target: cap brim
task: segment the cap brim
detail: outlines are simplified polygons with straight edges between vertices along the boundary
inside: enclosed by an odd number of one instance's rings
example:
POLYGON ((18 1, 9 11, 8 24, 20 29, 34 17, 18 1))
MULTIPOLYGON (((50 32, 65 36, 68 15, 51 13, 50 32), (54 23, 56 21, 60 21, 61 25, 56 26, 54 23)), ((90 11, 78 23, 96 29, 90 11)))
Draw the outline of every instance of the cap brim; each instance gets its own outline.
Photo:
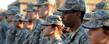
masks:
POLYGON ((89 28, 98 28, 103 26, 102 23, 95 23, 94 21, 90 21, 85 23, 84 22, 83 26, 89 28))
POLYGON ((66 6, 62 6, 61 8, 57 8, 59 9, 57 10, 62 12, 72 10, 71 8, 67 8, 66 6))
POLYGON ((59 8, 58 7, 58 11, 68 11, 72 9, 69 7, 70 6, 64 3, 64 5, 59 8))

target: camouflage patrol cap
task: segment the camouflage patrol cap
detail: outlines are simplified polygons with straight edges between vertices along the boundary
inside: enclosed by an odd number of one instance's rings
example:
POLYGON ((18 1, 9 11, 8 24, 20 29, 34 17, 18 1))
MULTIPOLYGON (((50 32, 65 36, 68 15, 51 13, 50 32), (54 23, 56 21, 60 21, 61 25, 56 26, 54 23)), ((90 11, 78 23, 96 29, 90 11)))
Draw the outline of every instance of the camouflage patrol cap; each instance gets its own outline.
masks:
POLYGON ((55 11, 53 14, 53 15, 57 15, 62 16, 62 12, 59 11, 55 11))
POLYGON ((72 10, 81 11, 85 11, 85 4, 84 0, 65 0, 65 1, 64 5, 60 8, 57 10, 62 11, 67 11, 72 10))
POLYGON ((106 2, 100 2, 96 4, 96 9, 103 9, 106 4, 106 2))
POLYGON ((8 8, 8 12, 9 10, 11 14, 18 14, 19 12, 19 8, 15 6, 12 6, 8 8))
POLYGON ((103 10, 99 11, 95 11, 95 13, 93 13, 93 14, 90 21, 82 25, 88 28, 97 28, 102 27, 105 20, 109 18, 109 12, 105 11, 106 10, 103 10))
POLYGON ((90 20, 91 16, 91 13, 86 13, 83 18, 85 20, 90 20))
POLYGON ((106 9, 104 8, 109 7, 109 3, 104 1, 100 2, 96 4, 96 9, 106 9))
POLYGON ((63 25, 61 17, 58 15, 50 15, 52 16, 48 16, 46 19, 46 23, 45 21, 44 25, 48 25, 52 24, 61 25, 62 26, 63 25))
POLYGON ((18 20, 24 21, 28 21, 28 20, 24 18, 26 17, 22 14, 16 14, 15 16, 15 20, 13 21, 20 21, 18 20))

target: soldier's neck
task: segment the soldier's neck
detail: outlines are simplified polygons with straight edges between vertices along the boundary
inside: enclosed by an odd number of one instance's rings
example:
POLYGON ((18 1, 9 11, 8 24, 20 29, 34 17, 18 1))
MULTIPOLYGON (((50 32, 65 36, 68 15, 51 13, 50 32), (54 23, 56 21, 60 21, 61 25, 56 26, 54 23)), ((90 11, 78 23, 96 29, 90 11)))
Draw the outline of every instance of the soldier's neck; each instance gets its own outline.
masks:
POLYGON ((79 23, 74 26, 70 27, 72 33, 73 32, 74 32, 80 27, 81 23, 80 21, 79 23))

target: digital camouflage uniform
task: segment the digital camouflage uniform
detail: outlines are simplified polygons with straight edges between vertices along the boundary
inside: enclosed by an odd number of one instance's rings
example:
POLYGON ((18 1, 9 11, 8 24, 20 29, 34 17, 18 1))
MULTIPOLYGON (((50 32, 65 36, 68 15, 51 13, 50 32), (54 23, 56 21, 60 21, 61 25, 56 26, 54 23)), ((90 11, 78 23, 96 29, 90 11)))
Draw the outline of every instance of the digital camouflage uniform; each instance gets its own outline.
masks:
POLYGON ((6 25, 2 24, 0 24, 0 42, 1 44, 5 44, 6 36, 6 34, 7 30, 8 30, 6 25))
POLYGON ((105 38, 103 38, 107 36, 107 34, 105 34, 105 31, 108 31, 104 29, 101 29, 103 26, 108 26, 109 24, 108 24, 109 22, 108 21, 109 21, 108 18, 109 18, 109 10, 104 10, 103 8, 102 9, 96 9, 92 15, 92 17, 90 18, 91 20, 83 25, 83 26, 89 29, 90 34, 87 35, 89 36, 89 42, 90 44, 95 44, 98 43, 98 44, 104 44, 107 43, 108 44, 107 42, 109 41, 105 38), (103 40, 106 39, 106 41, 104 41, 103 43, 101 42, 103 40), (96 28, 98 28, 96 29, 96 28), (101 35, 103 35, 101 36, 101 35), (97 37, 99 37, 97 38, 97 37), (98 39, 98 38, 100 38, 98 39), (99 29, 100 28, 100 29, 99 29))
MULTIPOLYGON (((29 30, 25 29, 19 29, 16 27, 10 28, 12 27, 8 28, 8 31, 6 33, 6 40, 5 44, 22 44, 24 40, 25 40, 29 33, 29 30)), ((15 21, 23 20, 24 21, 26 19, 20 19, 22 18, 20 14, 19 15, 15 15, 15 21)))
MULTIPOLYGON (((43 25, 47 25, 54 24, 62 26, 64 26, 62 22, 62 20, 59 15, 50 15, 52 16, 48 16, 45 21, 43 25)), ((50 42, 50 38, 48 36, 44 36, 43 33, 44 32, 41 32, 40 39, 40 44, 49 44, 50 42)), ((57 38, 53 39, 53 43, 51 44, 64 44, 63 39, 62 41, 62 37, 61 35, 60 39, 55 39, 57 38)), ((46 28, 46 27, 45 26, 45 28, 46 28)))
MULTIPOLYGON (((87 35, 85 31, 85 29, 81 24, 78 29, 77 27, 77 30, 74 32, 64 33, 63 35, 64 39, 63 37, 65 44, 88 44, 88 39, 87 35)), ((76 11, 74 10, 79 11, 81 11, 85 12, 85 4, 84 0, 65 0, 64 6, 60 7, 62 8, 57 9, 62 12, 71 11, 69 10, 74 11, 72 10, 76 11)))
MULTIPOLYGON (((38 18, 38 20, 37 18, 34 22, 34 26, 32 30, 28 36, 27 39, 24 40, 23 44, 38 44, 39 42, 39 40, 40 36, 39 36, 41 32, 41 28, 42 24, 44 21, 44 20, 38 18)), ((26 11, 34 12, 33 9, 27 9, 26 11)), ((27 17, 27 19, 28 19, 28 18, 27 17)))
POLYGON ((6 38, 6 44, 22 44, 24 40, 25 40, 28 35, 29 31, 26 29, 21 29, 23 30, 19 29, 13 28, 15 29, 11 29, 7 31, 7 37, 6 35, 7 40, 6 38))
MULTIPOLYGON (((8 21, 7 23, 6 19, 3 19, 0 23, 1 30, 0 28, 1 32, 0 33, 1 36, 0 39, 0 43, 3 44, 7 43, 4 41, 6 41, 6 37, 7 33, 5 33, 9 30, 8 25, 8 21)), ((19 10, 15 10, 18 8, 14 9, 15 8, 12 8, 8 10, 7 13, 7 14, 2 14, 4 17, 4 15, 8 16, 8 14, 12 14, 11 15, 14 13, 11 11, 17 11, 19 10), (10 13, 10 12, 11 12, 12 13, 10 13)))
POLYGON ((33 24, 35 24, 33 29, 31 33, 29 35, 27 39, 26 38, 23 44, 38 44, 39 42, 40 35, 41 31, 41 28, 42 24, 44 21, 40 19, 37 19, 35 23, 33 24))
MULTIPOLYGON (((91 19, 92 18, 94 17, 94 14, 101 14, 101 17, 104 13, 105 15, 106 10, 104 10, 107 5, 107 2, 103 1, 98 3, 97 2, 96 7, 93 13, 92 12, 90 19, 89 19, 85 18, 86 15, 87 18, 86 14, 84 17, 83 19, 85 20, 89 20, 89 22, 93 21, 95 20, 91 19)), ((88 23, 87 21, 86 23, 88 23)), ((94 24, 96 24, 95 22, 94 24)), ((100 17, 100 16, 99 15, 99 17, 100 17)), ((93 23, 92 22, 92 24, 93 24, 93 23)), ((83 25, 84 25, 84 24, 83 23, 83 25)), ((87 29, 88 29, 88 28, 87 27, 87 29)))
POLYGON ((19 8, 16 6, 11 6, 8 8, 8 12, 10 12, 12 14, 18 14, 19 12, 19 8))
POLYGON ((103 26, 102 23, 103 25, 103 20, 104 20, 109 17, 108 15, 109 13, 108 14, 109 10, 105 10, 105 6, 106 8, 108 3, 106 2, 101 2, 96 4, 96 9, 92 15, 92 16, 89 22, 85 23, 84 26, 90 28, 102 27, 103 26), (91 24, 90 25, 90 23, 91 23, 91 24))
POLYGON ((63 34, 64 39, 63 37, 63 39, 65 43, 66 44, 88 44, 88 39, 87 35, 85 31, 85 29, 82 25, 74 32, 72 32, 63 34))

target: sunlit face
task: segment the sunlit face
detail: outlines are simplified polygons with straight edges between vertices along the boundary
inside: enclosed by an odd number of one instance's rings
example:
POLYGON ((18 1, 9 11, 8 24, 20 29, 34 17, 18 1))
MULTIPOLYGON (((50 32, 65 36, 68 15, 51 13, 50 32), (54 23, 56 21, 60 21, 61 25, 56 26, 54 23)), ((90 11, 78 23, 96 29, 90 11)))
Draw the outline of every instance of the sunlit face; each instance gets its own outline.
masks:
POLYGON ((40 10, 39 11, 39 16, 42 17, 46 17, 48 14, 48 10, 49 12, 48 7, 49 6, 42 6, 40 10))
POLYGON ((15 23, 17 28, 24 29, 25 28, 24 23, 23 21, 18 21, 15 23))
POLYGON ((33 13, 32 18, 33 19, 38 19, 39 15, 38 17, 38 14, 33 13))
POLYGON ((36 12, 28 12, 26 17, 30 19, 35 19, 39 16, 38 15, 34 13, 36 12))
POLYGON ((35 24, 28 21, 24 23, 25 28, 31 31, 33 30, 34 25, 35 24))
POLYGON ((43 30, 43 35, 45 36, 49 36, 60 37, 62 31, 62 27, 58 25, 49 25, 45 26, 45 28, 43 30))
POLYGON ((53 28, 50 26, 45 26, 45 28, 43 30, 43 35, 48 36, 51 34, 53 34, 53 28))
MULTIPOLYGON (((106 41, 106 36, 103 31, 102 28, 97 28, 93 29, 90 29, 89 34, 88 32, 89 43, 92 44, 104 44, 108 41, 106 41), (102 36, 101 37, 101 35, 102 35, 102 36), (99 38, 99 39, 98 40, 98 38, 99 38)), ((107 44, 108 44, 108 43, 107 42, 107 44)))

